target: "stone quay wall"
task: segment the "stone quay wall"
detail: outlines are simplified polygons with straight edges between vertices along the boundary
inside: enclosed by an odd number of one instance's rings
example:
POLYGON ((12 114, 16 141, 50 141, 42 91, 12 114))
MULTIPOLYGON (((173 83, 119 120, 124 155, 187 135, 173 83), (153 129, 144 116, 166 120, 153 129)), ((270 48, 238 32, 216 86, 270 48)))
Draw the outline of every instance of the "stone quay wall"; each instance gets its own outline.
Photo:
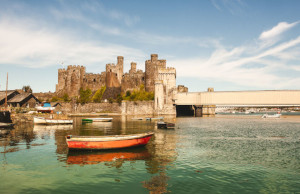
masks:
POLYGON ((64 114, 75 113, 116 113, 122 115, 153 115, 155 114, 154 105, 154 101, 123 101, 121 104, 117 103, 111 103, 107 102, 103 103, 89 103, 81 105, 82 104, 70 103, 61 103, 62 106, 56 109, 55 111, 60 111, 64 114))
POLYGON ((57 110, 55 111, 60 111, 64 114, 73 113, 121 113, 121 109, 119 104, 117 103, 110 103, 106 102, 108 103, 89 103, 85 104, 69 103, 61 103, 62 106, 57 110))

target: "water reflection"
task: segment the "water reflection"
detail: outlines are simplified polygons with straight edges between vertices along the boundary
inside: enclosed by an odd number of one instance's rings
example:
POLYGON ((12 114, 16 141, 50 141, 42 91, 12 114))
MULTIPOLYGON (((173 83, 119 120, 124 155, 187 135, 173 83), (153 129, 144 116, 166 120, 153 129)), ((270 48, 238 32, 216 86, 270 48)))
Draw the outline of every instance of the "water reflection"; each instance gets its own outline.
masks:
POLYGON ((84 165, 97 164, 103 162, 109 162, 118 163, 119 165, 115 167, 121 167, 121 166, 124 161, 145 160, 150 159, 151 155, 146 148, 142 147, 143 148, 135 148, 118 150, 102 151, 69 151, 68 155, 67 156, 67 164, 75 164, 84 165))
MULTIPOLYGON (((0 130, 1 131, 0 136, 1 140, 0 143, 0 147, 4 147, 4 149, 8 146, 17 146, 20 142, 25 141, 26 146, 26 150, 30 148, 30 142, 31 142, 36 138, 34 132, 33 134, 32 125, 28 124, 24 123, 26 124, 17 125, 13 128, 15 129, 5 130, 0 130)), ((16 149, 14 150, 18 150, 20 149, 16 149)))

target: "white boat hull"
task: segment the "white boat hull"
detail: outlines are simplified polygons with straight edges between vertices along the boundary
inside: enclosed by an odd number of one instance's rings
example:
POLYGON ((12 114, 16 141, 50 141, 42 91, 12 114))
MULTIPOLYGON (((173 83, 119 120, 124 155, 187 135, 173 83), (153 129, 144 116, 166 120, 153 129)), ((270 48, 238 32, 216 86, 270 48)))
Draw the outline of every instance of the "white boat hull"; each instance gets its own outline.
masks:
POLYGON ((43 124, 50 125, 65 124, 72 124, 73 122, 73 120, 57 119, 48 119, 41 117, 34 117, 34 124, 43 124))
POLYGON ((87 118, 84 120, 91 120, 93 122, 112 122, 113 118, 87 118))
POLYGON ((56 107, 44 107, 38 106, 40 107, 36 107, 37 111, 40 112, 53 112, 55 108, 56 107))
POLYGON ((265 114, 261 117, 264 118, 280 118, 281 114, 277 114, 271 115, 265 114))

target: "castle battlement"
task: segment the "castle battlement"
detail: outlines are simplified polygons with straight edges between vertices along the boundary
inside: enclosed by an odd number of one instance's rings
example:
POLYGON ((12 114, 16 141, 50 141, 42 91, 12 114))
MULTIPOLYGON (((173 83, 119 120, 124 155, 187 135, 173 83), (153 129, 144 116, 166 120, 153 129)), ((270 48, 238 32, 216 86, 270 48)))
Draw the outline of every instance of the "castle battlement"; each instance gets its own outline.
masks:
POLYGON ((161 68, 158 69, 158 73, 161 74, 176 74, 176 69, 171 67, 169 67, 165 69, 161 68))

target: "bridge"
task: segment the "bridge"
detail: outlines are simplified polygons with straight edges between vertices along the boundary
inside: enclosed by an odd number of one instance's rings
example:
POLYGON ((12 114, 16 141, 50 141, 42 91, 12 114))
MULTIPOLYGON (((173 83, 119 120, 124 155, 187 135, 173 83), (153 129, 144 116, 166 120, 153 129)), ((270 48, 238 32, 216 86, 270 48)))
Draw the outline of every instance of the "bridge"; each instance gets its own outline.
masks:
POLYGON ((206 92, 193 92, 177 93, 174 99, 174 103, 176 106, 177 112, 184 111, 191 108, 195 111, 195 116, 200 116, 203 114, 211 115, 209 114, 215 114, 215 108, 218 107, 300 107, 300 90, 273 90, 251 91, 214 91, 211 89, 206 92))

